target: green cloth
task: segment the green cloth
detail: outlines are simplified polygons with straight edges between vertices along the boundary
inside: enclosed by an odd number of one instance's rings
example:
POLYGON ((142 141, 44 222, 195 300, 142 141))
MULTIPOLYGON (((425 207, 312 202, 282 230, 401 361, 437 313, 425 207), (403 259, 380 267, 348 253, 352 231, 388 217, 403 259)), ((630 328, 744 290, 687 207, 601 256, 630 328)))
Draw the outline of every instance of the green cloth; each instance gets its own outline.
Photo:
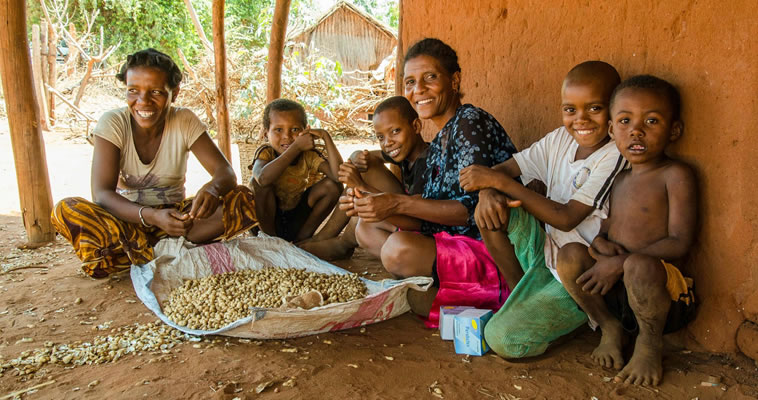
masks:
POLYGON ((485 339, 491 348, 499 355, 506 358, 519 358, 536 356, 544 353, 551 342, 579 327, 587 321, 587 315, 582 312, 563 286, 552 274, 546 266, 544 254, 545 233, 534 216, 520 208, 511 208, 508 229, 508 236, 515 249, 516 255, 525 273, 502 307, 485 326, 485 339))

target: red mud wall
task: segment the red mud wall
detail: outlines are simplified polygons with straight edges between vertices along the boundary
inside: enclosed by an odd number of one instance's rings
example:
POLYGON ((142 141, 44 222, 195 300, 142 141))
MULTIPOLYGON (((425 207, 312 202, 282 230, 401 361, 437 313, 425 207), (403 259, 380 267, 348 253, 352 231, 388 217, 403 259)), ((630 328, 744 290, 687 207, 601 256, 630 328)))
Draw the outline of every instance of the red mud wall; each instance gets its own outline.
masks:
MULTIPOLYGON (((701 305, 698 317, 688 328, 692 337, 711 351, 737 352, 736 331, 745 321, 748 337, 758 338, 756 326, 745 320, 758 321, 758 245, 756 241, 758 213, 758 161, 758 139, 754 136, 758 120, 758 25, 755 21, 755 0, 630 1, 452 0, 405 0, 403 10, 403 48, 424 37, 438 37, 456 49, 460 59, 464 100, 491 112, 504 126, 520 149, 527 146, 561 124, 559 109, 561 81, 565 73, 577 63, 592 59, 604 60, 616 66, 623 78, 642 73, 650 73, 671 81, 680 89, 683 99, 684 137, 670 148, 671 154, 690 163, 696 170, 699 181, 701 230, 689 264, 682 267, 694 278, 701 305)), ((432 127, 426 126, 427 140, 432 127)))

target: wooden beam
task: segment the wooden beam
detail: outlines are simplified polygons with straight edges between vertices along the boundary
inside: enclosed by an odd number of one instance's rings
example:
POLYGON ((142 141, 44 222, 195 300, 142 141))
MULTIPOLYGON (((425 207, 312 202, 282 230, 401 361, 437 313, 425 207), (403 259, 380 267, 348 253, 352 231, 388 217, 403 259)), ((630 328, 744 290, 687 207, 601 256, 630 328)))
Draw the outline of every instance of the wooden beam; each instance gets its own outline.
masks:
POLYGON ((396 56, 395 79, 395 95, 404 95, 403 75, 404 73, 404 58, 403 35, 403 0, 398 0, 398 13, 399 15, 398 24, 396 56))
POLYGON ((230 130, 229 115, 227 107, 228 103, 226 51, 224 33, 224 0, 213 0, 212 11, 213 45, 214 49, 215 69, 216 91, 216 107, 217 135, 218 145, 222 153, 226 156, 227 160, 231 162, 231 153, 230 130))
POLYGON ((3 54, 0 58, 0 72, 5 99, 19 191, 21 210, 29 245, 34 246, 52 241, 55 237, 55 231, 51 223, 52 200, 43 138, 38 122, 40 118, 40 110, 36 100, 36 93, 32 77, 26 21, 26 7, 25 0, 0 0, 0 15, 4 16, 0 21, 0 46, 3 50, 3 54))
POLYGON ((273 17, 268 55, 267 74, 267 103, 273 101, 281 96, 281 74, 286 31, 291 0, 276 0, 275 9, 273 17))

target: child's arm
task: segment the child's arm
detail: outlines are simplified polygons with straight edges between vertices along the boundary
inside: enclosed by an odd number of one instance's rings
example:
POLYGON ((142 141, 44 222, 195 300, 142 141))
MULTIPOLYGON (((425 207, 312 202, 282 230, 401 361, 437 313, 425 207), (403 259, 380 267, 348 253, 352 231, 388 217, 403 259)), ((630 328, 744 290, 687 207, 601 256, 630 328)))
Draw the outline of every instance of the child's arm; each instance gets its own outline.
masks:
POLYGON ((339 182, 338 176, 340 165, 344 162, 331 137, 327 131, 322 129, 316 129, 308 128, 302 134, 310 134, 323 140, 325 143, 328 161, 328 170, 320 166, 319 170, 335 182, 339 182))
POLYGON ((269 161, 260 159, 256 159, 253 165, 253 178, 257 181, 259 185, 265 187, 273 184, 281 175, 287 167, 291 165, 294 160, 303 152, 314 148, 313 136, 309 134, 300 134, 290 146, 281 154, 274 159, 269 161))
POLYGON ((492 188, 504 193, 513 200, 521 201, 521 206, 538 219, 558 229, 567 232, 572 230, 591 214, 594 208, 575 200, 571 200, 565 204, 558 203, 539 194, 522 185, 510 176, 503 172, 480 166, 470 166, 461 172, 461 184, 465 190, 478 190, 486 188, 492 188))
POLYGON ((676 163, 664 172, 668 201, 668 236, 652 243, 644 248, 635 250, 635 252, 669 261, 673 261, 684 257, 690 249, 694 240, 697 222, 697 188, 693 172, 688 166, 682 163, 676 163))

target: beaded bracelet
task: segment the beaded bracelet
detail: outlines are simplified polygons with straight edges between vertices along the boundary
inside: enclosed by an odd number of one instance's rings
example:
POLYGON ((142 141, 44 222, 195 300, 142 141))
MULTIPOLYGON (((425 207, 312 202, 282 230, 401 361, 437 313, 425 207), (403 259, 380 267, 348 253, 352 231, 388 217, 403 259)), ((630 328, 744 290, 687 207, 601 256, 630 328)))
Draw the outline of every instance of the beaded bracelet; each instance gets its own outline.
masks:
POLYGON ((151 225, 147 224, 142 214, 143 209, 147 208, 147 206, 141 206, 138 212, 140 220, 143 226, 147 228, 153 227, 153 225, 151 225))

